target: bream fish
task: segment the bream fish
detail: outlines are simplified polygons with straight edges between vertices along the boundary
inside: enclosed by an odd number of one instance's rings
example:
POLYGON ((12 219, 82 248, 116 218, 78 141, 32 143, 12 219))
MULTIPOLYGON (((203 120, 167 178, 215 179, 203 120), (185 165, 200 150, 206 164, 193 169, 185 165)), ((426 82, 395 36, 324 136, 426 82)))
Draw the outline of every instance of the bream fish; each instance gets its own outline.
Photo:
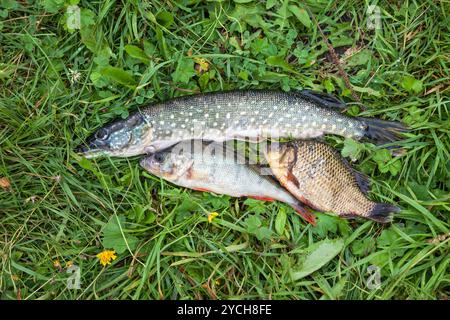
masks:
POLYGON ((301 140, 292 142, 277 144, 266 151, 266 159, 273 174, 286 189, 299 200, 311 208, 321 211, 335 213, 342 217, 361 217, 373 220, 380 223, 387 223, 391 221, 392 214, 401 211, 398 207, 390 204, 374 202, 368 199, 366 195, 370 188, 369 180, 365 175, 355 170, 330 146, 323 142, 312 140, 301 140))
POLYGON ((266 201, 278 200, 289 205, 307 221, 315 226, 315 218, 302 204, 270 176, 261 175, 257 168, 248 164, 234 152, 229 152, 225 145, 214 143, 209 144, 197 140, 180 142, 173 147, 150 155, 142 159, 140 163, 143 168, 154 175, 164 179, 176 185, 196 190, 228 195, 234 197, 248 197, 266 201))
POLYGON ((401 132, 405 131, 405 127, 397 122, 385 121, 372 118, 350 117, 340 113, 339 107, 346 106, 334 97, 311 91, 282 92, 265 90, 249 90, 247 91, 238 91, 216 92, 179 97, 149 106, 130 115, 127 119, 114 121, 100 129, 81 146, 77 149, 87 157, 102 155, 124 157, 152 153, 169 147, 182 140, 200 139, 220 142, 233 139, 240 140, 247 139, 253 142, 257 142, 267 138, 284 138, 305 139, 320 136, 324 134, 333 134, 356 139, 366 138, 380 144, 397 140, 401 132))

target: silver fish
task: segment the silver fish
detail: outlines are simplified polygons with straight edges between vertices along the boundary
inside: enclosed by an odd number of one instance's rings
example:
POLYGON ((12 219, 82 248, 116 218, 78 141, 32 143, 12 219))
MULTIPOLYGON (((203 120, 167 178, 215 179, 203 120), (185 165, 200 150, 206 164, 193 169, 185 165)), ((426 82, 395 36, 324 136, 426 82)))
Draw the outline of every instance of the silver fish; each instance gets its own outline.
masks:
POLYGON ((277 200, 288 204, 310 223, 315 224, 315 218, 305 207, 270 176, 262 175, 257 168, 246 164, 236 153, 231 151, 221 144, 213 143, 208 144, 197 140, 198 141, 184 141, 177 144, 173 147, 153 154, 142 159, 140 163, 143 168, 154 175, 180 186, 196 190, 228 195, 234 197, 249 197, 269 201, 277 200))
POLYGON ((118 120, 103 127, 87 140, 87 144, 77 149, 87 157, 104 155, 124 157, 156 152, 184 140, 197 139, 219 141, 248 139, 257 142, 267 138, 287 138, 304 139, 316 137, 326 134, 333 134, 356 139, 367 138, 379 143, 394 142, 405 129, 400 123, 360 117, 350 117, 340 113, 338 108, 344 105, 337 99, 320 93, 309 91, 282 92, 262 90, 216 92, 179 97, 168 101, 154 104, 134 113, 124 120, 118 120))

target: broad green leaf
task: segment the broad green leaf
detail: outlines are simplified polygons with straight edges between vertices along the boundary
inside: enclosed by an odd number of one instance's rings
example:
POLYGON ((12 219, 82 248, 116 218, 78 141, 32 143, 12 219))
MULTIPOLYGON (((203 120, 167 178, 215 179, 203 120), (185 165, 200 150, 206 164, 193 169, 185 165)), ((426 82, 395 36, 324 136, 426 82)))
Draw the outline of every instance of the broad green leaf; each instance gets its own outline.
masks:
POLYGON ((81 28, 80 32, 81 38, 81 42, 91 51, 95 53, 98 50, 96 38, 96 29, 92 26, 88 26, 90 27, 85 27, 81 28))
POLYGON ((18 8, 19 6, 19 5, 18 1, 14 0, 0 0, 0 8, 3 8, 9 10, 14 10, 18 8))
POLYGON ((362 50, 349 57, 347 61, 347 66, 351 66, 349 67, 355 66, 366 65, 370 59, 372 55, 371 51, 367 49, 363 49, 365 50, 362 50))
POLYGON ((241 70, 238 75, 240 78, 246 81, 250 80, 249 79, 249 75, 248 71, 244 70, 241 70))
POLYGON ((149 64, 150 60, 149 58, 143 50, 136 46, 132 45, 126 45, 124 48, 127 53, 132 57, 139 60, 144 63, 147 64, 149 64))
POLYGON ((109 82, 101 73, 97 71, 93 71, 90 75, 90 79, 94 85, 95 86, 99 88, 105 87, 109 82))
POLYGON ((192 77, 196 75, 194 67, 195 65, 193 60, 191 59, 185 58, 178 61, 178 62, 176 70, 172 73, 172 78, 174 82, 188 83, 191 77, 192 77))
POLYGON ((307 11, 306 10, 295 5, 289 5, 288 7, 290 12, 292 12, 297 18, 305 27, 310 28, 311 26, 311 20, 307 11))
POLYGON ((145 51, 146 56, 150 57, 154 55, 157 50, 156 46, 152 43, 146 40, 144 40, 143 43, 144 53, 145 51))
POLYGON ((287 218, 285 210, 282 208, 280 208, 280 209, 275 220, 275 229, 278 234, 281 235, 283 234, 285 227, 287 218))
POLYGON ((263 201, 258 200, 249 198, 244 201, 244 205, 247 205, 248 207, 248 211, 258 214, 263 213, 266 211, 266 206, 263 201))
POLYGON ((266 10, 268 10, 275 6, 278 0, 267 0, 266 3, 266 10))
POLYGON ((84 8, 83 7, 80 11, 81 28, 93 25, 95 24, 95 20, 96 16, 94 12, 88 9, 84 8))
POLYGON ((99 173, 98 172, 94 167, 92 164, 92 162, 87 159, 88 158, 82 157, 80 161, 78 161, 78 163, 82 168, 90 171, 94 173, 95 174, 99 173))
POLYGON ((131 251, 135 249, 138 242, 137 238, 128 234, 124 229, 125 222, 125 218, 122 214, 118 216, 112 215, 107 224, 103 227, 102 232, 103 237, 102 242, 103 247, 109 249, 113 249, 119 254, 123 253, 128 247, 131 251))
POLYGON ((378 250, 369 255, 367 258, 370 262, 370 264, 377 266, 381 268, 385 265, 391 261, 391 259, 390 255, 388 251, 382 251, 378 250))
POLYGON ((394 230, 390 229, 384 229, 381 234, 377 239, 376 241, 377 243, 377 247, 388 247, 392 246, 395 241, 400 237, 394 230))
POLYGON ((341 151, 341 155, 344 157, 351 157, 349 158, 353 160, 351 161, 355 161, 359 159, 364 149, 364 145, 360 143, 359 143, 354 140, 350 138, 346 138, 344 142, 344 146, 342 150, 341 151))
POLYGON ((106 46, 98 50, 94 59, 94 62, 99 66, 105 67, 109 66, 109 61, 111 57, 113 54, 111 50, 108 46, 106 46))
POLYGON ((322 238, 324 238, 329 234, 327 233, 335 234, 337 231, 338 226, 337 221, 339 218, 322 213, 318 213, 317 216, 317 224, 316 226, 312 231, 317 234, 322 238))
POLYGON ((376 150, 372 157, 372 158, 377 164, 380 171, 380 172, 385 173, 389 171, 391 174, 395 176, 401 169, 401 162, 398 158, 393 160, 391 153, 386 149, 378 149, 380 150, 376 150))
POLYGON ((158 23, 166 28, 168 28, 172 25, 174 21, 174 17, 173 16, 170 12, 166 11, 160 11, 156 16, 156 20, 158 23))
POLYGON ((272 234, 272 231, 266 227, 262 226, 262 224, 261 219, 256 215, 255 215, 248 217, 245 221, 246 226, 247 224, 247 232, 256 236, 258 240, 260 240, 269 239, 272 234))
POLYGON ((285 61, 284 57, 280 56, 271 56, 267 58, 266 59, 266 63, 271 66, 278 67, 279 67, 287 71, 294 72, 295 72, 291 66, 290 64, 285 61))
POLYGON ((201 90, 205 90, 207 88, 207 84, 208 84, 210 78, 210 74, 209 73, 205 73, 201 75, 198 80, 201 90))
POLYGON ((240 51, 241 49, 241 47, 236 37, 231 37, 229 40, 230 45, 231 45, 236 49, 240 51))
POLYGON ((329 240, 331 239, 327 239, 316 243, 311 246, 305 250, 306 256, 300 266, 300 267, 291 272, 291 277, 294 282, 309 275, 322 267, 330 261, 337 255, 341 252, 344 247, 344 241, 341 239, 329 240))
POLYGON ((409 92, 413 92, 417 94, 421 92, 423 88, 423 84, 422 81, 416 79, 412 76, 408 75, 404 77, 403 78, 400 84, 402 87, 403 88, 409 92))
POLYGON ((247 229, 249 233, 254 233, 258 230, 261 225, 261 220, 255 215, 249 217, 245 220, 246 226, 247 224, 247 229))
POLYGON ((55 13, 62 9, 64 5, 64 0, 42 0, 41 3, 44 7, 45 11, 49 12, 50 13, 55 13))
POLYGON ((361 240, 356 240, 352 243, 351 248, 352 251, 354 255, 358 256, 362 256, 366 254, 370 251, 375 248, 375 244, 372 238, 366 238, 361 240))
POLYGON ((258 240, 270 239, 271 234, 272 236, 272 231, 266 227, 259 227, 254 233, 258 240))
POLYGON ((100 73, 113 81, 126 86, 129 87, 135 87, 136 83, 136 82, 130 72, 125 71, 121 68, 108 66, 109 67, 102 68, 100 72, 100 73))
POLYGON ((250 47, 251 50, 254 55, 262 54, 266 56, 272 56, 276 55, 278 51, 277 47, 273 44, 269 42, 267 38, 256 38, 251 42, 250 47))
POLYGON ((323 84, 328 93, 330 93, 336 90, 335 89, 335 88, 331 80, 329 79, 325 79, 323 82, 323 84))

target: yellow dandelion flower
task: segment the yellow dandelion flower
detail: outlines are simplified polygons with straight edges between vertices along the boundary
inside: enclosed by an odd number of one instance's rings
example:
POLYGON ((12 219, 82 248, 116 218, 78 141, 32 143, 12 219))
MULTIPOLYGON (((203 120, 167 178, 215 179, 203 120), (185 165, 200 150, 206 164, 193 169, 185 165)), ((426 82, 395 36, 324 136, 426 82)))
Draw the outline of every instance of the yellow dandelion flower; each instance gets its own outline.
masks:
POLYGON ((60 261, 57 259, 53 261, 53 266, 56 268, 60 268, 61 266, 60 261))
POLYGON ((114 250, 104 250, 104 251, 98 254, 97 253, 97 258, 98 258, 100 263, 104 266, 108 265, 106 264, 111 264, 111 261, 115 260, 117 258, 116 254, 114 250))
POLYGON ((195 57, 194 60, 197 65, 196 70, 201 73, 205 72, 209 70, 209 64, 207 60, 203 58, 195 57))
POLYGON ((213 219, 219 215, 217 212, 213 212, 209 213, 207 218, 209 223, 212 223, 213 219))
POLYGON ((73 265, 73 261, 69 260, 70 261, 67 261, 65 265, 67 267, 65 268, 69 268, 73 265))

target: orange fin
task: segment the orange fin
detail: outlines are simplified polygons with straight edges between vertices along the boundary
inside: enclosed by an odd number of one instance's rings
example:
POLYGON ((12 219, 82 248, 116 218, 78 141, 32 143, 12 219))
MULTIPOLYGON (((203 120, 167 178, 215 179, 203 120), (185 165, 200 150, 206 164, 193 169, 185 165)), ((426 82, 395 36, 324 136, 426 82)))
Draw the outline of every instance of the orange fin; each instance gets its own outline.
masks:
POLYGON ((286 179, 291 182, 298 188, 299 186, 299 182, 295 176, 293 175, 291 171, 290 170, 287 174, 286 179))
POLYGON ((259 196, 251 195, 253 196, 247 196, 250 198, 263 201, 267 201, 272 202, 276 200, 274 199, 269 197, 259 196))
POLYGON ((304 197, 300 196, 296 197, 304 204, 316 210, 318 210, 318 208, 314 206, 311 202, 304 197))
POLYGON ((211 191, 205 188, 191 188, 194 190, 202 192, 211 192, 211 191))
POLYGON ((300 205, 295 205, 297 206, 293 206, 294 210, 304 219, 311 224, 311 225, 316 226, 317 222, 315 217, 309 210, 304 207, 300 205))

